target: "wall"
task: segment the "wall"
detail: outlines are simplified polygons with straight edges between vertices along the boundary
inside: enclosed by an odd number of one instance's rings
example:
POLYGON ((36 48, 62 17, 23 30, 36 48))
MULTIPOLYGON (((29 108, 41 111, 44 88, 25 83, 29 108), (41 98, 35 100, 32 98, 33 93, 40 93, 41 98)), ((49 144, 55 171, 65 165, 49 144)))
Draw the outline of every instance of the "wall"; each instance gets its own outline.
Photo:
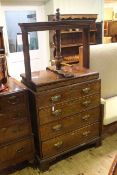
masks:
POLYGON ((104 20, 112 20, 113 18, 113 8, 111 7, 106 7, 108 8, 104 8, 104 20))
POLYGON ((45 10, 46 16, 46 20, 48 20, 48 19, 47 15, 52 14, 53 14, 54 10, 54 4, 53 0, 49 0, 45 5, 45 10))
POLYGON ((60 13, 64 13, 68 14, 66 13, 70 14, 68 13, 75 14, 98 14, 98 18, 97 21, 102 21, 103 19, 103 2, 104 4, 103 0, 87 0, 89 1, 83 0, 69 0, 69 3, 68 0, 53 0, 54 2, 54 14, 57 8, 60 8, 60 13))

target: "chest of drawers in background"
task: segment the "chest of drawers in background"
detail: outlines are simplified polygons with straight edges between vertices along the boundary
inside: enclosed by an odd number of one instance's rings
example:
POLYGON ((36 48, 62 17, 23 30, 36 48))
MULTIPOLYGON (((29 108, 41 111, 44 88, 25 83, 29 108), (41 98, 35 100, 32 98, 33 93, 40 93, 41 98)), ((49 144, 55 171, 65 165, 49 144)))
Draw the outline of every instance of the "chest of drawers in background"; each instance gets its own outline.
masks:
POLYGON ((27 160, 32 160, 34 157, 34 146, 32 132, 30 118, 29 112, 28 97, 28 92, 25 86, 15 80, 11 78, 9 78, 8 83, 8 87, 5 91, 0 93, 0 171, 1 171, 6 168, 10 167, 27 160))
MULTIPOLYGON (((78 72, 76 77, 70 78, 60 78, 60 76, 49 71, 42 71, 32 74, 32 82, 33 82, 30 86, 31 91, 30 92, 30 107, 32 115, 33 131, 35 134, 35 138, 36 152, 37 158, 39 162, 41 170, 45 170, 49 168, 49 164, 51 161, 59 156, 72 151, 83 146, 84 145, 88 145, 93 143, 98 144, 101 142, 101 127, 102 125, 100 111, 100 80, 97 73, 88 71, 84 69, 80 71, 82 72, 78 72), (39 85, 36 84, 39 82, 39 85)), ((22 81, 28 85, 26 81, 25 76, 22 75, 22 81)))

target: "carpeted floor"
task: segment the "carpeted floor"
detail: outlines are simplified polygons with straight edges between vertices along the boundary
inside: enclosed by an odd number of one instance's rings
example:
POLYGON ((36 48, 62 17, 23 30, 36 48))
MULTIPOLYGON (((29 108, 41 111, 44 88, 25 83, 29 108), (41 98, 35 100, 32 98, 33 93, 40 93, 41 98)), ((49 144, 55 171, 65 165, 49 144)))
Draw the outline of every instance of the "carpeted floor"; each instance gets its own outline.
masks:
POLYGON ((110 136, 104 140, 102 146, 95 148, 94 147, 81 152, 74 155, 68 158, 58 162, 50 167, 50 170, 46 172, 42 173, 38 170, 40 169, 33 169, 30 167, 28 167, 20 171, 18 171, 12 174, 13 175, 107 175, 115 156, 117 153, 117 134, 113 134, 115 135, 110 136))

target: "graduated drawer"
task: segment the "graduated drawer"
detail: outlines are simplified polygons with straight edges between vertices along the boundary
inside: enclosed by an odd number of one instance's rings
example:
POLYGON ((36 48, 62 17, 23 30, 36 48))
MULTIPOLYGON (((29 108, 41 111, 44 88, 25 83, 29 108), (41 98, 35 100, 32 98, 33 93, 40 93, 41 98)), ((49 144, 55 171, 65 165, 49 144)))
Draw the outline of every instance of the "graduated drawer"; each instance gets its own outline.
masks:
POLYGON ((99 136, 99 123, 95 123, 95 124, 90 125, 86 127, 81 128, 83 129, 76 130, 71 132, 55 138, 53 139, 47 140, 49 141, 42 142, 42 154, 43 158, 51 157, 52 156, 60 153, 66 150, 70 150, 69 149, 79 145, 84 144, 99 136))
POLYGON ((19 109, 26 108, 27 104, 27 100, 26 95, 24 92, 19 92, 21 93, 14 93, 2 96, 0 96, 0 113, 5 113, 9 112, 7 113, 14 111, 14 110, 16 111, 19 107, 19 109))
MULTIPOLYGON (((4 112, 0 112, 0 127, 4 125, 3 124, 5 125, 14 123, 20 120, 22 120, 29 117, 29 114, 27 109, 25 108, 27 107, 21 109, 17 109, 17 111, 12 110, 11 112, 6 112, 8 111, 4 112)), ((14 107, 15 109, 15 106, 14 107)))
POLYGON ((4 168, 14 165, 18 163, 20 163, 26 160, 31 160, 33 158, 34 154, 34 148, 33 139, 31 138, 26 138, 25 140, 19 141, 15 143, 10 144, 5 146, 0 147, 0 169, 3 168, 4 168))
POLYGON ((39 110, 39 114, 38 121, 40 125, 53 121, 54 121, 67 116, 70 116, 88 109, 98 106, 100 103, 100 95, 98 94, 93 94, 95 95, 91 95, 83 98, 79 100, 72 100, 68 102, 54 105, 51 107, 44 108, 39 110))
POLYGON ((39 108, 47 106, 61 102, 69 100, 78 98, 78 100, 81 96, 82 97, 86 95, 90 95, 96 93, 100 93, 100 80, 94 80, 96 81, 91 81, 87 83, 78 84, 74 84, 69 86, 62 87, 55 89, 47 91, 40 92, 36 97, 37 105, 38 103, 39 108))
POLYGON ((21 138, 27 136, 31 134, 31 129, 30 122, 27 120, 25 120, 21 122, 18 122, 14 125, 9 125, 5 127, 4 125, 4 127, 0 127, 0 144, 6 143, 15 139, 21 138))
POLYGON ((64 119, 53 122, 40 126, 40 130, 41 138, 43 141, 58 136, 76 129, 80 128, 89 124, 96 123, 94 122, 100 121, 100 108, 98 107, 81 113, 80 114, 76 114, 72 116, 63 118, 64 119))

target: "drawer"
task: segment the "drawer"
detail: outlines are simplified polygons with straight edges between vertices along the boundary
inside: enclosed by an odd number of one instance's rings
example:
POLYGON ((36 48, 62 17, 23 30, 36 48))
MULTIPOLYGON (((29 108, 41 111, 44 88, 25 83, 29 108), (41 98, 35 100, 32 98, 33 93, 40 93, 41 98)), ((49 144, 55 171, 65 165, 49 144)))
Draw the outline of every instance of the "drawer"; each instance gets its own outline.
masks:
POLYGON ((42 142, 42 150, 43 158, 51 157, 52 156, 60 153, 66 150, 70 150, 69 149, 79 145, 87 143, 93 139, 98 137, 99 135, 99 123, 95 123, 95 124, 90 125, 86 127, 81 128, 83 129, 76 130, 72 132, 65 134, 59 137, 57 137, 53 139, 47 140, 49 141, 42 142))
POLYGON ((18 142, 7 145, 3 147, 0 147, 0 166, 1 164, 0 170, 2 166, 2 168, 7 168, 4 166, 11 166, 26 160, 31 160, 34 156, 34 148, 33 139, 31 138, 25 138, 27 139, 18 142))
POLYGON ((13 111, 8 113, 9 112, 4 113, 6 112, 0 112, 0 127, 4 125, 4 126, 10 124, 12 124, 21 120, 23 120, 29 117, 29 114, 26 108, 21 109, 23 110, 17 109, 17 111, 13 111))
POLYGON ((15 139, 21 138, 26 136, 31 135, 31 129, 30 122, 27 120, 23 120, 25 121, 19 122, 18 123, 14 125, 10 125, 5 127, 0 127, 0 144, 6 143, 15 139))
POLYGON ((0 97, 0 113, 7 113, 11 112, 12 114, 12 111, 17 111, 17 109, 19 109, 26 108, 27 104, 27 100, 26 95, 24 92, 19 92, 21 93, 17 93, 1 96, 0 97))
POLYGON ((62 87, 55 89, 47 91, 40 92, 37 96, 36 94, 36 100, 39 107, 40 108, 54 104, 61 102, 66 101, 73 99, 79 98, 84 96, 89 95, 96 93, 100 93, 100 80, 94 80, 96 81, 91 81, 87 83, 78 84, 74 84, 69 86, 62 87))
POLYGON ((77 129, 87 125, 90 124, 100 121, 100 108, 98 107, 93 109, 92 109, 72 116, 63 118, 62 120, 57 120, 59 121, 49 123, 41 126, 40 129, 41 138, 43 141, 63 134, 77 129))
POLYGON ((88 96, 83 98, 79 100, 72 100, 68 102, 60 104, 53 105, 52 107, 49 107, 42 109, 39 110, 39 114, 38 121, 40 125, 41 123, 41 125, 49 122, 57 120, 64 117, 73 115, 80 112, 90 109, 94 107, 99 106, 100 102, 100 95, 98 94, 93 94, 95 95, 88 96))

